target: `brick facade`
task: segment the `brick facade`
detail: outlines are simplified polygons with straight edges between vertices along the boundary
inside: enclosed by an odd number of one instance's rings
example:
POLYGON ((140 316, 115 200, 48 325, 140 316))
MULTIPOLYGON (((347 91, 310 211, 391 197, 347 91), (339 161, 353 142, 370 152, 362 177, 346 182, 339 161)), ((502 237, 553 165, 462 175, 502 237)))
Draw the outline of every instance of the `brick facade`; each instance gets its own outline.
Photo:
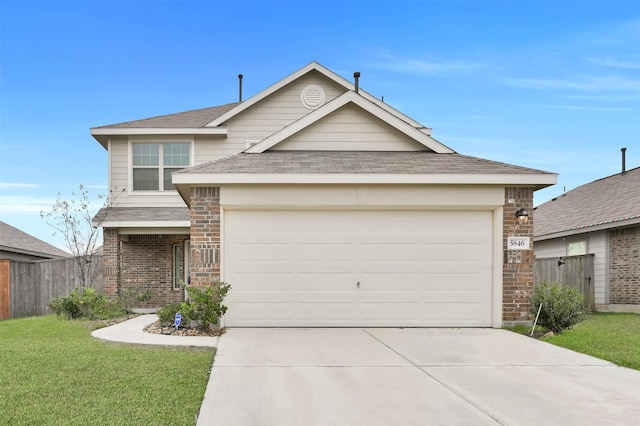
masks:
MULTIPOLYGON (((104 292, 113 298, 125 291, 137 289, 139 293, 149 290, 153 296, 149 301, 138 303, 135 307, 157 307, 183 300, 184 291, 173 289, 173 245, 183 250, 185 240, 190 240, 190 279, 192 285, 205 286, 220 278, 220 189, 216 187, 200 187, 191 189, 191 235, 132 235, 120 239, 116 229, 104 229, 104 292)), ((533 189, 526 187, 510 187, 505 189, 505 203, 503 211, 503 319, 507 323, 530 321, 529 298, 533 291, 534 252, 533 247, 533 189), (532 245, 528 250, 507 250, 507 240, 509 236, 529 237, 532 245), (529 211, 528 223, 520 223, 514 214, 519 207, 529 211)), ((617 270, 620 277, 635 276, 635 303, 640 303, 640 294, 638 283, 638 264, 620 264, 617 270)), ((623 246, 632 251, 635 247, 636 259, 640 235, 639 228, 633 233, 621 234, 620 238, 630 240, 623 246)), ((181 273, 186 265, 178 265, 181 273)))
POLYGON ((533 235, 533 189, 526 187, 507 187, 505 191, 505 203, 503 213, 503 321, 510 323, 530 321, 529 310, 529 299, 533 292, 534 264, 533 235), (507 250, 507 238, 514 237, 529 237, 531 244, 529 250, 507 250), (528 222, 520 224, 515 215, 516 211, 523 207, 529 214, 528 222))
POLYGON ((200 187, 191 189, 191 263, 190 267, 191 275, 191 284, 197 286, 205 286, 220 278, 220 190, 216 187, 200 187))
POLYGON ((117 299, 120 277, 120 267, 119 263, 120 259, 120 243, 117 229, 113 228, 103 228, 103 244, 102 248, 103 256, 103 291, 106 296, 113 300, 117 299))
POLYGON ((105 228, 104 233, 103 255, 104 261, 104 292, 109 298, 129 297, 133 299, 133 307, 138 308, 156 308, 184 300, 184 289, 174 289, 174 275, 176 271, 173 258, 175 245, 179 261, 177 271, 179 278, 184 277, 184 241, 189 239, 189 235, 118 235, 117 229, 105 228), (136 300, 136 297, 146 293, 151 297, 147 300, 136 300))
POLYGON ((609 295, 611 304, 640 304, 640 226, 618 229, 609 231, 609 295))

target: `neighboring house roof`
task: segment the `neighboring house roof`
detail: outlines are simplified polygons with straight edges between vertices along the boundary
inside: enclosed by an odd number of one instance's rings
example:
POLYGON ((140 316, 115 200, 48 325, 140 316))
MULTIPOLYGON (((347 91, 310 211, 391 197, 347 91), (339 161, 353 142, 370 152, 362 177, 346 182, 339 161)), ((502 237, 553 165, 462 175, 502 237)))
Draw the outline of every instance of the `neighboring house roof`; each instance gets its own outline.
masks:
POLYGON ((182 227, 190 225, 190 210, 186 207, 109 207, 100 209, 93 219, 94 226, 113 227, 133 227, 137 226, 150 227, 165 227, 169 226, 182 227))
POLYGON ((640 167, 591 182, 574 189, 535 208, 534 219, 534 234, 536 240, 541 240, 640 223, 640 167))
POLYGON ((49 258, 62 258, 71 256, 71 254, 22 231, 4 222, 0 221, 0 251, 12 252, 36 257, 49 258))

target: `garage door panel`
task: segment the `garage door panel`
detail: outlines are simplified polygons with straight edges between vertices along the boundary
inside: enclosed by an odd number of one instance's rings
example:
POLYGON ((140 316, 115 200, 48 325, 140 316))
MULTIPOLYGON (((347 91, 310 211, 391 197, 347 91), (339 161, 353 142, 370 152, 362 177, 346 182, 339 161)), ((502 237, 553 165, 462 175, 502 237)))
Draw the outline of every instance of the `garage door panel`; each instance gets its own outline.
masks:
POLYGON ((227 326, 490 326, 491 321, 492 213, 488 211, 445 212, 441 211, 226 211, 224 218, 223 276, 233 286, 227 300, 229 309, 225 318, 227 326))

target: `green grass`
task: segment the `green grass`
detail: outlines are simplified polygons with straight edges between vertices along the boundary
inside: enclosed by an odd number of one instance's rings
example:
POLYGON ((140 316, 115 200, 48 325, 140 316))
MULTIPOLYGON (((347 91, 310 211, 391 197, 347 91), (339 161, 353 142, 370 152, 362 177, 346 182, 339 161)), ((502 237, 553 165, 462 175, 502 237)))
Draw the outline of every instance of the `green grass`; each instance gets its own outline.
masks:
POLYGON ((155 347, 104 342, 92 337, 83 323, 47 316, 0 321, 0 425, 193 425, 203 397, 215 353, 211 348, 202 349, 155 347))
POLYGON ((640 314, 606 313, 595 313, 590 315, 582 322, 556 336, 544 338, 546 342, 609 361, 615 364, 633 369, 640 370, 640 314))

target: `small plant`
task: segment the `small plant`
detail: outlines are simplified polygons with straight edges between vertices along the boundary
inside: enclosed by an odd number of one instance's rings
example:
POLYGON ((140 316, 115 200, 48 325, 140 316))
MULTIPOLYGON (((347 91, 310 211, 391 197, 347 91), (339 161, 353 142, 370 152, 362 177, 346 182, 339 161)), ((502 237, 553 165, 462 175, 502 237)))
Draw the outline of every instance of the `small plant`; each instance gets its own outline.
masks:
POLYGON ((109 319, 118 317, 124 314, 123 310, 116 303, 111 301, 103 295, 98 294, 94 288, 86 287, 81 290, 75 289, 66 297, 60 297, 52 299, 47 305, 56 315, 65 317, 69 319, 73 319, 86 318, 91 320, 100 319, 109 319))
POLYGON ((127 312, 131 312, 136 302, 142 302, 147 301, 151 299, 152 293, 149 289, 141 292, 139 287, 127 289, 122 291, 118 299, 118 303, 122 310, 127 312))
POLYGON ((542 303, 542 308, 538 320, 539 325, 558 334, 563 330, 571 327, 584 319, 584 316, 587 310, 584 304, 584 297, 577 289, 570 287, 561 287, 556 283, 543 282, 535 287, 530 306, 530 311, 535 318, 542 303))
POLYGON ((182 305, 181 303, 175 303, 170 305, 165 306, 159 309, 157 313, 161 326, 170 326, 174 324, 175 315, 178 311, 182 313, 181 309, 182 305))
POLYGON ((221 316, 227 311, 227 307, 222 303, 228 292, 231 287, 228 283, 217 280, 210 286, 201 287, 186 285, 185 287, 188 293, 188 300, 182 302, 180 310, 181 314, 188 320, 197 322, 200 327, 205 328, 218 323, 221 316))

